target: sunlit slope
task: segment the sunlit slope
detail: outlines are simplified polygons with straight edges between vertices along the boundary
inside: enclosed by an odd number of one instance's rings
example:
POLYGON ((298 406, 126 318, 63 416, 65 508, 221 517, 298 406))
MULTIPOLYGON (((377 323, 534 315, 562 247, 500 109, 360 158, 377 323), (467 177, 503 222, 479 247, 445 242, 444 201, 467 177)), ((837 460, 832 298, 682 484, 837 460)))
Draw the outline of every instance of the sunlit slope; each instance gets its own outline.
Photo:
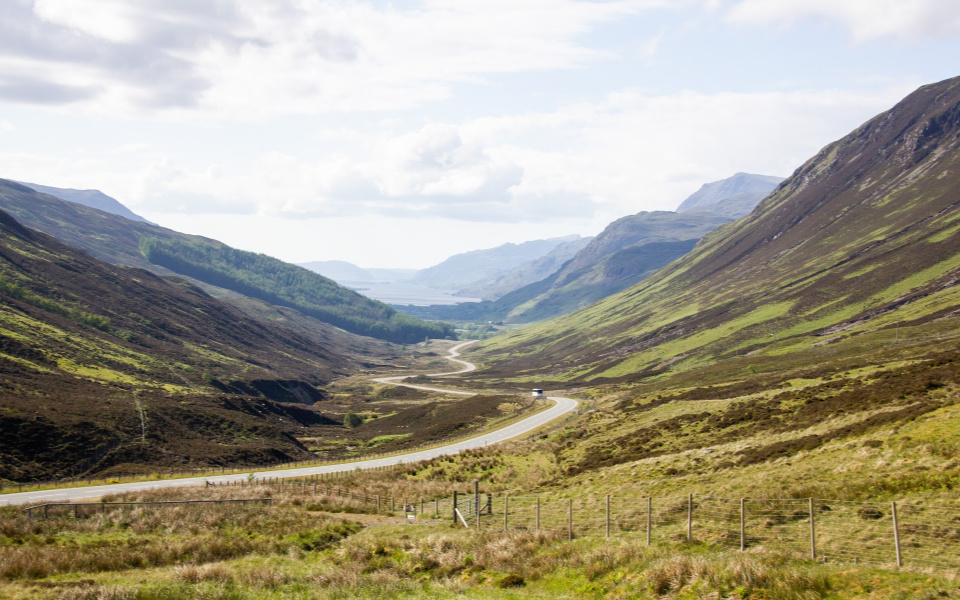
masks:
POLYGON ((632 379, 757 351, 785 353, 879 329, 892 329, 944 318, 943 327, 953 327, 953 313, 960 308, 960 237, 960 79, 956 78, 921 88, 892 108, 821 151, 786 180, 748 217, 721 227, 704 238, 692 252, 637 285, 578 312, 485 342, 480 348, 492 376, 533 377, 555 381, 632 379))

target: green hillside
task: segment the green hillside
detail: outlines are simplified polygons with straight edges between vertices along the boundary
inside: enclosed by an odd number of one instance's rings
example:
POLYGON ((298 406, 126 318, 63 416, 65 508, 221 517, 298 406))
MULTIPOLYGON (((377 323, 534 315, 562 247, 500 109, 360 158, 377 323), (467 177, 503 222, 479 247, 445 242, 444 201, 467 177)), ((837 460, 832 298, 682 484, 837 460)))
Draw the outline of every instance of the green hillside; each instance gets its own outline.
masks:
POLYGON ((309 455, 289 434, 322 418, 320 414, 296 406, 324 398, 319 386, 359 368, 355 359, 285 328, 259 322, 181 280, 168 281, 144 270, 112 266, 40 233, 26 228, 0 210, 0 418, 0 479, 27 480, 38 477, 63 476, 122 463, 173 465, 205 463, 268 462, 309 455), (245 397, 223 394, 220 389, 237 388, 245 397))
POLYGON ((43 194, 11 181, 0 179, 0 209, 8 212, 25 225, 51 235, 72 246, 113 264, 145 268, 160 275, 184 275, 206 284, 302 311, 312 317, 354 333, 400 343, 421 341, 426 337, 447 337, 453 334, 447 325, 426 322, 398 313, 390 307, 345 288, 318 274, 263 255, 237 250, 211 239, 183 234, 147 223, 132 221, 119 216, 43 194), (150 251, 153 260, 148 259, 144 251, 150 251))
POLYGON ((853 338, 872 339, 879 332, 894 338, 898 332, 936 322, 948 330, 955 325, 951 316, 960 304, 957 282, 960 278, 960 203, 955 173, 960 169, 960 80, 955 79, 921 88, 894 107, 823 150, 786 180, 749 217, 722 227, 705 237, 695 250, 634 287, 579 312, 483 343, 483 357, 493 366, 490 372, 570 382, 637 380, 677 370, 708 366, 719 360, 740 356, 767 356, 803 352, 853 338))
POLYGON ((203 239, 182 240, 145 237, 140 240, 141 252, 151 263, 204 282, 276 305, 294 308, 307 315, 358 334, 400 343, 420 342, 425 338, 444 338, 452 335, 452 330, 445 324, 425 322, 398 312, 384 303, 366 298, 310 270, 284 262, 268 256, 234 249, 221 243, 203 239))

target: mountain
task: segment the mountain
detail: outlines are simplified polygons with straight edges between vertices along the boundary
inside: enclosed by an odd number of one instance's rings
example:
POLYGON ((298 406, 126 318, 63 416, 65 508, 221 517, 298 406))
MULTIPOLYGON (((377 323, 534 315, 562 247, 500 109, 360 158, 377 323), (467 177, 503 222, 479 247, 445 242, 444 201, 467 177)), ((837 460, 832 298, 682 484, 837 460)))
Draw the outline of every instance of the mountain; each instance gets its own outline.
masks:
POLYGON ((414 269, 394 269, 380 268, 366 269, 345 261, 330 260, 328 261, 315 261, 297 264, 300 266, 331 279, 341 284, 346 283, 371 282, 391 282, 402 281, 412 278, 418 271, 414 269))
POLYGON ((90 207, 135 221, 151 223, 142 217, 134 213, 119 201, 98 190, 82 190, 67 188, 60 188, 24 182, 19 183, 41 193, 50 195, 60 199, 90 207))
POLYGON ((133 221, 102 211, 39 193, 27 187, 10 181, 0 180, 0 209, 8 212, 25 225, 49 234, 72 246, 89 252, 92 256, 114 264, 144 268, 161 275, 184 275, 211 287, 209 291, 235 298, 238 294, 262 300, 271 304, 295 309, 309 316, 352 332, 395 342, 416 342, 428 337, 448 337, 451 329, 441 324, 423 322, 401 313, 385 304, 365 297, 311 271, 259 254, 237 250, 211 239, 183 234, 151 224, 133 221))
POLYGON ((665 211, 640 213, 619 219, 606 228, 558 270, 541 280, 510 292, 494 301, 458 304, 453 306, 401 307, 403 311, 418 317, 460 321, 484 321, 524 323, 547 319, 577 310, 605 297, 623 290, 640 281, 658 269, 690 251, 701 237, 720 225, 731 221, 729 217, 706 212, 677 213, 665 211))
POLYGON ((24 480, 97 470, 121 463, 160 465, 254 463, 308 457, 307 451, 291 435, 326 418, 304 406, 325 398, 320 387, 336 377, 352 373, 379 351, 371 343, 363 358, 344 351, 337 336, 353 336, 330 328, 330 344, 322 344, 294 330, 251 317, 180 279, 165 279, 145 270, 108 264, 40 232, 26 228, 5 212, 0 213, 0 479, 24 480))
MULTIPOLYGON (((782 178, 739 173, 729 178, 705 185, 681 204, 682 212, 657 211, 640 213, 618 219, 597 236, 586 240, 582 248, 558 268, 542 269, 538 273, 550 272, 537 281, 511 289, 510 283, 526 274, 522 269, 510 271, 488 280, 484 287, 467 287, 462 294, 485 292, 493 301, 451 306, 403 307, 404 311, 419 317, 463 321, 501 321, 524 323, 547 319, 574 311, 634 285, 658 269, 689 252, 700 238, 720 225, 747 215, 782 178)), ((557 247, 556 254, 570 247, 557 247)))
POLYGON ((489 278, 529 263, 546 255, 560 244, 578 239, 577 235, 563 237, 530 241, 519 244, 507 243, 494 248, 472 251, 452 256, 439 264, 420 271, 411 279, 412 283, 437 289, 460 290, 470 286, 475 282, 489 278))
POLYGON ((567 261, 571 259, 591 241, 593 237, 577 237, 576 239, 558 244, 555 248, 543 256, 501 273, 475 281, 460 290, 459 295, 467 297, 476 297, 495 300, 511 292, 542 280, 557 272, 567 261))
POLYGON ((583 310, 483 343, 484 359, 495 373, 524 374, 569 382, 641 380, 677 370, 708 366, 738 356, 762 357, 816 352, 822 345, 858 342, 867 346, 899 340, 901 335, 948 334, 956 329, 960 305, 960 137, 960 77, 920 88, 895 106, 819 152, 781 184, 747 218, 722 226, 705 237, 693 251, 635 286, 583 310))
POLYGON ((718 181, 705 184, 695 193, 690 196, 676 209, 677 213, 704 211, 731 217, 735 219, 746 215, 784 179, 782 177, 737 173, 731 177, 718 181))

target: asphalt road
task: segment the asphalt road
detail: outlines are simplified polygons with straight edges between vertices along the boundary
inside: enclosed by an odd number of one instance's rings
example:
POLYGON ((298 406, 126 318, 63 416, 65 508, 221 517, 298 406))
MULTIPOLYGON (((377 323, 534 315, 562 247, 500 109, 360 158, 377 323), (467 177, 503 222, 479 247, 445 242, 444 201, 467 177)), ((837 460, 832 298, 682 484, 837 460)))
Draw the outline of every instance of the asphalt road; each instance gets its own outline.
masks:
MULTIPOLYGON (((548 409, 501 429, 456 443, 425 450, 383 458, 363 460, 340 464, 255 472, 255 477, 296 477, 373 468, 420 461, 501 442, 521 436, 575 410, 579 404, 576 400, 560 397, 547 397, 556 404, 548 409)), ((247 479, 248 473, 163 480, 47 490, 0 495, 0 505, 9 505, 75 501, 95 499, 108 494, 164 488, 202 485, 206 482, 233 482, 247 479)), ((459 351, 476 340, 461 343, 449 349, 447 359, 464 367, 460 370, 429 375, 434 377, 461 374, 475 370, 477 366, 459 358, 459 351)), ((407 375, 398 377, 376 378, 376 382, 450 394, 471 395, 475 393, 406 384, 401 381, 416 375, 407 375)))

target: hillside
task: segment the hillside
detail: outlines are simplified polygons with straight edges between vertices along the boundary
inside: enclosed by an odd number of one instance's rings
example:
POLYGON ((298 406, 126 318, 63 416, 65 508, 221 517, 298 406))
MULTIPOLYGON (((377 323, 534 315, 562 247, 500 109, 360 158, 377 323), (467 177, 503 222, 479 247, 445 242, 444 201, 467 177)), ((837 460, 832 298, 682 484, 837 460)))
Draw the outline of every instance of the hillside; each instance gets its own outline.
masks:
POLYGON ((358 359, 288 329, 255 320, 181 280, 164 280, 145 270, 109 265, 41 233, 26 228, 0 210, 0 407, 0 478, 25 480, 105 468, 122 462, 170 465, 205 463, 266 462, 307 456, 306 449, 289 435, 324 419, 320 414, 297 407, 322 400, 324 393, 317 387, 359 368, 358 359))
POLYGON ((18 182, 23 185, 41 193, 50 195, 60 199, 79 204, 123 217, 132 220, 147 223, 151 223, 135 213, 117 200, 98 190, 81 190, 69 188, 59 188, 25 182, 18 182))
POLYGON ((960 199, 956 174, 960 168, 960 78, 922 87, 889 111, 874 118, 844 138, 829 145, 787 179, 746 218, 720 228, 703 239, 694 251, 641 283, 584 310, 483 344, 483 356, 492 366, 490 373, 517 374, 568 382, 637 380, 747 354, 755 361, 764 356, 808 352, 821 346, 858 338, 872 343, 880 333, 891 338, 936 321, 945 331, 954 327, 960 296, 956 285, 960 278, 960 199))
POLYGON ((320 275, 266 256, 233 249, 219 242, 204 237, 187 235, 146 223, 136 222, 102 211, 42 194, 10 181, 0 180, 0 209, 8 212, 25 225, 49 234, 72 246, 113 264, 144 268, 160 275, 183 275, 217 288, 299 310, 310 316, 352 332, 394 342, 419 342, 425 337, 445 337, 451 334, 445 325, 417 321, 384 304, 342 287, 320 275), (150 260, 144 251, 150 251, 150 260))

